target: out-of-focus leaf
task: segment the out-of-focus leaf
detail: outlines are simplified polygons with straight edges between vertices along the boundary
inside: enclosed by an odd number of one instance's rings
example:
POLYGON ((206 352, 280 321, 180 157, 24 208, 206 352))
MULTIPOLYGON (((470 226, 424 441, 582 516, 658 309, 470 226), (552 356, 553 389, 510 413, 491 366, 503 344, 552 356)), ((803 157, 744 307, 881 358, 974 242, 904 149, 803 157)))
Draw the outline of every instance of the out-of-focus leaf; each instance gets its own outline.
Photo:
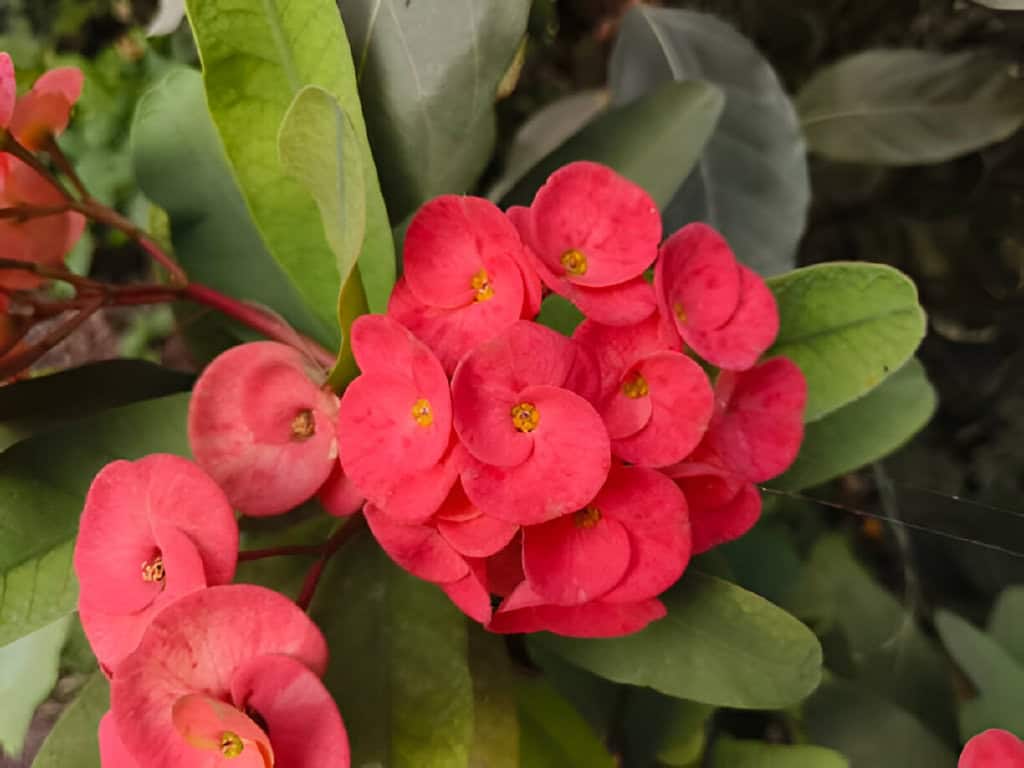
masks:
POLYGON ((764 513, 761 519, 753 529, 745 535, 714 550, 724 555, 736 582, 746 588, 779 605, 784 605, 791 592, 799 583, 803 564, 797 551, 791 532, 770 515, 764 513))
POLYGON ((541 678, 521 680, 519 687, 520 768, 615 768, 616 763, 603 747, 584 719, 541 678))
POLYGON ((910 359, 926 333, 925 314, 919 303, 916 286, 906 275, 891 267, 879 264, 835 262, 799 269, 768 280, 779 306, 781 324, 777 339, 767 356, 785 356, 797 363, 807 378, 809 392, 804 421, 813 422, 866 394, 899 369, 910 359))
POLYGON ((784 745, 768 744, 760 741, 740 740, 724 737, 716 741, 713 750, 712 768, 849 768, 849 763, 843 755, 832 750, 821 747, 808 745, 784 745))
POLYGON ((721 91, 708 83, 687 81, 663 84, 633 103, 604 113, 562 144, 531 169, 502 200, 502 205, 530 205, 536 191, 556 169, 575 160, 588 160, 606 164, 646 189, 661 208, 667 205, 695 165, 722 112, 725 100, 721 91))
POLYGON ((803 699, 819 684, 821 672, 821 647, 811 631, 791 615, 758 596, 726 581, 691 571, 663 598, 669 615, 637 633, 622 638, 585 640, 543 635, 536 640, 574 664, 616 682, 649 687, 667 695, 720 706, 749 709, 770 709, 786 707, 803 699))
POLYGON ((1008 63, 986 52, 941 53, 910 49, 871 50, 850 56, 818 72, 802 89, 796 101, 809 146, 815 152, 839 161, 894 165, 910 165, 942 162, 1009 137, 1024 123, 1024 83, 1011 75, 1008 63))
MULTIPOLYGON (((725 96, 725 109, 697 165, 664 212, 666 230, 670 232, 692 221, 705 221, 721 231, 742 261, 766 275, 793 268, 796 248, 803 233, 811 195, 804 140, 794 106, 769 63, 748 39, 717 17, 693 11, 637 5, 624 18, 610 64, 611 88, 615 105, 630 103, 664 81, 703 80, 721 88, 725 96)), ((680 122, 679 130, 685 137, 691 126, 680 122)))
POLYGON ((902 368, 865 396, 817 421, 808 424, 798 458, 788 471, 770 484, 789 490, 797 490, 819 484, 875 461, 896 450, 924 427, 934 414, 937 404, 936 394, 922 365, 915 359, 911 359, 902 368))
POLYGON ((467 768, 516 768, 520 765, 517 681, 502 638, 486 632, 474 623, 468 630, 470 671, 472 676, 474 705, 474 734, 467 768))
POLYGON ((572 664, 537 641, 542 636, 532 635, 526 639, 530 658, 543 672, 545 680, 588 722, 598 738, 606 741, 609 735, 608 730, 615 717, 623 687, 572 664))
POLYGON ((363 105, 391 215, 397 223, 428 199, 443 193, 467 193, 490 159, 496 135, 494 108, 498 88, 523 39, 530 8, 529 0, 472 0, 468 2, 407 2, 403 0, 349 0, 339 3, 353 48, 363 105))
POLYGON ((626 697, 626 710, 624 723, 627 733, 628 765, 662 765, 683 768, 690 768, 697 765, 705 749, 707 738, 707 722, 715 709, 709 705, 667 697, 647 689, 629 688, 626 697))
POLYGON ((72 702, 64 711, 47 738, 32 764, 32 768, 100 768, 100 760, 98 738, 99 721, 109 708, 109 683, 103 674, 98 671, 93 673, 72 702))
POLYGON ((157 13, 150 22, 146 31, 148 36, 161 36, 171 34, 180 26, 185 16, 185 0, 159 0, 157 13))
POLYGON ((1015 657, 1020 664, 1024 666, 1024 586, 1012 586, 1005 589, 998 597, 992 611, 988 626, 988 632, 1003 648, 1015 657))
POLYGON ((992 9, 1002 11, 1019 11, 1024 10, 1024 0, 973 0, 971 1, 992 9))
POLYGON ((562 296, 553 293, 546 296, 542 303, 541 310, 535 321, 570 337, 576 327, 583 321, 584 315, 574 305, 562 296))

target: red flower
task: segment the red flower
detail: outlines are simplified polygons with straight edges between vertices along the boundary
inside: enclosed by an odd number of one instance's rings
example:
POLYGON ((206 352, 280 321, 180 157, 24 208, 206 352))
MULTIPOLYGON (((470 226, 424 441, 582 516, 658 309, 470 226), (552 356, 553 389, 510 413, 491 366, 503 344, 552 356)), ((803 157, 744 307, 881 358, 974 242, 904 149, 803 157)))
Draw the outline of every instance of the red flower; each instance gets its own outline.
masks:
POLYGON ((745 266, 738 264, 728 245, 720 235, 707 225, 697 223, 688 225, 668 239, 662 247, 655 271, 655 288, 660 313, 687 345, 711 364, 728 370, 743 370, 751 367, 776 339, 779 326, 778 310, 774 297, 762 278, 745 266))
POLYGON ((570 300, 588 317, 607 324, 633 324, 648 316, 655 306, 650 287, 643 279, 642 274, 655 260, 662 233, 662 226, 657 206, 643 189, 605 166, 590 162, 575 162, 557 170, 537 193, 530 209, 512 208, 508 213, 535 257, 538 273, 548 288, 570 300))
POLYGON ((17 85, 13 63, 8 53, 0 51, 0 130, 5 130, 9 125, 14 111, 17 95, 17 85))
POLYGON ((958 768, 1024 768, 1024 742, 1011 733, 1004 730, 991 729, 973 737, 966 745, 959 759, 958 768))
POLYGON ((101 469, 87 493, 74 554, 74 566, 80 584, 79 609, 85 632, 101 664, 110 672, 134 649, 151 621, 163 608, 181 596, 210 585, 229 583, 234 575, 238 546, 238 528, 231 508, 222 490, 193 463, 173 455, 152 455, 134 462, 116 461, 101 469))
POLYGON ((459 360, 477 344, 493 336, 539 306, 539 286, 533 286, 537 278, 525 271, 523 246, 514 227, 496 206, 482 198, 446 195, 427 202, 415 215, 406 233, 403 255, 403 276, 395 287, 389 303, 388 313, 408 328, 436 354, 447 372, 453 371, 459 360))
MULTIPOLYGON (((68 125, 72 108, 80 97, 84 82, 83 73, 73 66, 50 70, 39 77, 30 91, 18 99, 6 126, 19 142, 28 149, 35 150, 42 148, 48 139, 62 133, 68 125)), ((13 68, 6 72, 0 63, 0 82, 5 82, 0 88, 0 119, 3 111, 3 101, 13 79, 13 68)))
POLYGON ((325 375, 300 352, 283 344, 268 341, 244 344, 228 350, 211 363, 197 381, 189 406, 188 429, 190 444, 196 460, 224 490, 235 509, 247 516, 267 516, 287 512, 311 498, 325 484, 335 465, 338 450, 335 432, 337 397, 320 389, 325 375))

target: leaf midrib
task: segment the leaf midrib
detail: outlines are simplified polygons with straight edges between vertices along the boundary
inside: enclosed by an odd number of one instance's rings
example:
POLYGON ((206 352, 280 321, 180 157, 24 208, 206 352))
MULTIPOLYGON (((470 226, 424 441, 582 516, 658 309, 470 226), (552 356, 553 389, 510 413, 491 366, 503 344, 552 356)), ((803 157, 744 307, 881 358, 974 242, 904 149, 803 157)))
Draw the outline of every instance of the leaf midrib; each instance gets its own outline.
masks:
POLYGON ((292 95, 296 94, 301 86, 301 82, 291 49, 288 44, 282 20, 276 4, 275 0, 262 0, 269 29, 276 49, 281 60, 281 66, 289 85, 292 95))
POLYGON ((895 315, 910 313, 920 314, 920 308, 912 305, 889 310, 882 313, 860 318, 853 321, 788 338, 777 338, 771 349, 776 350, 780 347, 804 343, 820 337, 839 333, 873 323, 895 315))

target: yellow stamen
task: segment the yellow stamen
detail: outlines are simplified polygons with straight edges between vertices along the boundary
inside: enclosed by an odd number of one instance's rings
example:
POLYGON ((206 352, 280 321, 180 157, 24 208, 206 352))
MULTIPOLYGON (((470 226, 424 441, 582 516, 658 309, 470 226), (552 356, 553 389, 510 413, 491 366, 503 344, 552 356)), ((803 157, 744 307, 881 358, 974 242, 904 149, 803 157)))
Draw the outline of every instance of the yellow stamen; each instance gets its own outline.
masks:
POLYGON ((226 731, 221 734, 220 741, 220 750, 223 756, 227 758, 234 758, 240 756, 244 750, 244 745, 241 738, 235 733, 231 731, 226 731))
POLYGON ((687 321, 687 315, 683 306, 680 302, 676 301, 673 305, 673 311, 680 324, 686 325, 687 321))
POLYGON ((414 420, 422 427, 430 427, 433 423, 434 419, 430 402, 424 398, 420 398, 412 405, 411 413, 414 420))
POLYGON ((512 407, 511 414, 513 425, 519 432, 528 433, 534 431, 539 424, 540 414, 536 406, 531 403, 523 402, 512 407))
POLYGON ((163 582, 165 578, 165 571, 162 556, 158 554, 150 561, 146 561, 141 564, 142 580, 147 583, 163 582))
POLYGON ((647 396, 649 392, 648 384, 641 374, 635 373, 624 382, 622 389, 625 395, 632 399, 636 399, 647 396))
POLYGON ((475 301, 480 302, 487 301, 494 297, 495 293, 486 270, 482 269, 471 279, 471 287, 476 291, 475 301))
POLYGON ((600 510, 596 507, 592 505, 576 512, 574 518, 575 525, 579 528, 586 529, 590 529, 597 525, 600 521, 602 516, 600 510))
POLYGON ((291 424, 291 428, 292 438, 297 441, 303 441, 312 437, 316 431, 315 417, 312 411, 307 409, 300 412, 296 415, 291 424))
POLYGON ((587 273, 588 263, 586 255, 581 251, 576 249, 572 249, 565 252, 561 258, 561 263, 565 269, 567 274, 575 276, 581 276, 587 273))

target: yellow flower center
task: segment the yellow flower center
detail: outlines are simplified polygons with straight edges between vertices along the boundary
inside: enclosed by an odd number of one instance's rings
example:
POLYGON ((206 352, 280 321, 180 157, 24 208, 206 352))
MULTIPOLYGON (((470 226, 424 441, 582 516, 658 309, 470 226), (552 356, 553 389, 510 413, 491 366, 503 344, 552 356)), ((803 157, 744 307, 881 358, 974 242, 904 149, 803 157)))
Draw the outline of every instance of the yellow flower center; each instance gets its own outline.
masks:
POLYGON ((581 276, 587 273, 588 266, 587 257, 583 252, 577 249, 572 249, 565 252, 562 256, 560 260, 568 275, 581 276))
POLYGON ((162 555, 157 554, 151 561, 144 561, 141 565, 141 570, 142 580, 147 583, 152 583, 163 582, 165 578, 165 570, 162 555))
POLYGON ((649 392, 648 384, 641 374, 635 373, 624 382, 622 389, 624 394, 631 399, 636 399, 647 396, 649 392))
POLYGON ((493 286, 490 281, 487 271, 482 269, 471 279, 471 286, 475 291, 475 301, 480 302, 486 301, 492 299, 495 294, 493 286))
POLYGON ((231 731, 225 731, 221 734, 220 741, 220 750, 223 756, 227 758, 234 758, 240 756, 244 750, 244 745, 239 735, 231 731))
POLYGON ((597 525, 600 521, 602 516, 600 510, 596 507, 592 505, 575 512, 574 520, 576 527, 583 529, 590 529, 597 525))
POLYGON ((540 414, 536 406, 531 403, 523 402, 512 407, 511 414, 513 425, 518 431, 525 433, 529 433, 535 430, 539 422, 540 414))
POLYGON ((297 441, 304 441, 312 437, 316 431, 315 417, 312 411, 308 409, 302 411, 297 414, 291 423, 291 430, 292 438, 297 441))
POLYGON ((414 420, 422 427, 430 427, 433 423, 434 419, 430 402, 424 398, 420 398, 412 405, 411 413, 414 420))
POLYGON ((680 324, 686 325, 687 321, 687 315, 683 306, 680 302, 676 301, 673 305, 673 311, 680 324))

